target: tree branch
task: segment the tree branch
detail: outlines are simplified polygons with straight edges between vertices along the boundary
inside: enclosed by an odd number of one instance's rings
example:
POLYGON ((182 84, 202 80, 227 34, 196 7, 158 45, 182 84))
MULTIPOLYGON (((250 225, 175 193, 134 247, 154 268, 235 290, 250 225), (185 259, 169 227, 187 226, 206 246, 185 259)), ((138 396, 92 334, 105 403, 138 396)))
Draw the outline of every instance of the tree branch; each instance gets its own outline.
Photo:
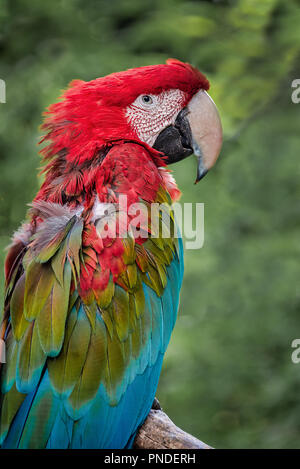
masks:
POLYGON ((213 449, 193 436, 185 432, 175 425, 170 419, 162 410, 157 399, 155 399, 152 408, 149 413, 147 418, 139 430, 134 442, 133 448, 140 449, 213 449))

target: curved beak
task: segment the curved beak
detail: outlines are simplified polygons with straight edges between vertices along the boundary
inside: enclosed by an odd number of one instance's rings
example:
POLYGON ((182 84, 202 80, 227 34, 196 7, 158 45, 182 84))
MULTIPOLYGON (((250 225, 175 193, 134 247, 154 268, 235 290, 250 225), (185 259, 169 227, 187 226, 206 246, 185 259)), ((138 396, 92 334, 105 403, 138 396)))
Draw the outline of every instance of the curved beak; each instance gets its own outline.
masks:
POLYGON ((192 145, 193 151, 197 158, 197 175, 195 183, 202 179, 208 171, 215 163, 220 153, 222 142, 222 127, 220 117, 216 105, 206 91, 200 90, 192 98, 187 107, 187 113, 186 117, 189 123, 191 131, 192 145))
POLYGON ((196 93, 188 104, 183 110, 179 112, 174 125, 169 126, 162 131, 158 136, 153 146, 156 149, 162 152, 167 156, 166 163, 171 164, 181 160, 194 153, 197 158, 197 175, 195 183, 202 179, 208 171, 215 163, 220 153, 222 142, 222 127, 218 111, 215 104, 206 91, 201 90, 196 93))

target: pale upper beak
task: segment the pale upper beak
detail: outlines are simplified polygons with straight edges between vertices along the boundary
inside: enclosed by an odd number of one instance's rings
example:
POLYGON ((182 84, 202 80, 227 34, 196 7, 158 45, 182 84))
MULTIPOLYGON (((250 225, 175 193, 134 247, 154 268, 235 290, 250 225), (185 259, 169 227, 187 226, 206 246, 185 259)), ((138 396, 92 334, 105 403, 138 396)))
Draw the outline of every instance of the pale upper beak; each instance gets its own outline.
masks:
POLYGON ((191 131, 193 152, 197 157, 198 162, 196 183, 202 178, 215 163, 219 155, 222 144, 222 127, 220 117, 216 106, 214 102, 206 91, 201 90, 196 93, 188 104, 186 117, 189 123, 191 131))
POLYGON ((171 164, 179 161, 194 153, 197 158, 197 172, 196 183, 205 176, 208 171, 215 163, 220 153, 222 142, 222 127, 218 111, 213 101, 205 90, 199 90, 192 98, 186 107, 179 112, 174 124, 167 127, 158 135, 153 147, 166 155, 166 163, 171 164))

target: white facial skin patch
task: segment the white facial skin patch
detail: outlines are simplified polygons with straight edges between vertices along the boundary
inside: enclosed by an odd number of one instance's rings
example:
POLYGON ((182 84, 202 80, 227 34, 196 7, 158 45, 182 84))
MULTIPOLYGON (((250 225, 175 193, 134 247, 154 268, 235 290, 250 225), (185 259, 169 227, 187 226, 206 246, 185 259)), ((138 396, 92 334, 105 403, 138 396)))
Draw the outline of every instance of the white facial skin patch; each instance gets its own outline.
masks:
POLYGON ((154 142, 161 131, 170 125, 174 124, 178 114, 183 107, 186 97, 185 93, 178 89, 171 89, 156 95, 151 94, 138 96, 134 102, 126 108, 126 115, 129 122, 136 132, 139 138, 150 146, 153 146, 154 142))

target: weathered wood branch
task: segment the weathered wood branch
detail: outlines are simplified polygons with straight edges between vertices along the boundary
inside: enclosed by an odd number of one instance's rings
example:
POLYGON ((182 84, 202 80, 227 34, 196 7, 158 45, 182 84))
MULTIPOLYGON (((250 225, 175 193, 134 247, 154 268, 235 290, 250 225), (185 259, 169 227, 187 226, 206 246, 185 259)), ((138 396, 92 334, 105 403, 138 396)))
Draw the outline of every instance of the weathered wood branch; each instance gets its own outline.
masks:
POLYGON ((185 432, 175 425, 167 415, 162 410, 157 399, 155 399, 151 410, 146 420, 139 430, 135 439, 134 445, 133 447, 137 449, 211 449, 211 447, 189 434, 185 432))

